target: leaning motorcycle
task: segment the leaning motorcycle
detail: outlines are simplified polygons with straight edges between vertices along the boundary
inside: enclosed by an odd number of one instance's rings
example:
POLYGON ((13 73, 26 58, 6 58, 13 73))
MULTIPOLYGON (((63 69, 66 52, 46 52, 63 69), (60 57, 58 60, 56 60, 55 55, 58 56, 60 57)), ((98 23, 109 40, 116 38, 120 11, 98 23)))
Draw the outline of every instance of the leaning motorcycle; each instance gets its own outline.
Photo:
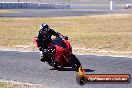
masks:
MULTIPOLYGON (((68 38, 65 38, 65 37, 61 35, 57 37, 52 39, 52 41, 49 45, 48 43, 49 48, 51 47, 55 47, 55 51, 53 52, 48 53, 47 57, 45 58, 47 63, 51 66, 57 69, 60 67, 72 67, 74 71, 78 71, 78 70, 81 65, 80 61, 78 60, 76 56, 72 53, 72 48, 69 41, 68 42, 68 38)), ((43 50, 43 54, 45 51, 46 50, 43 50)), ((37 38, 34 38, 34 42, 35 40, 37 38)))

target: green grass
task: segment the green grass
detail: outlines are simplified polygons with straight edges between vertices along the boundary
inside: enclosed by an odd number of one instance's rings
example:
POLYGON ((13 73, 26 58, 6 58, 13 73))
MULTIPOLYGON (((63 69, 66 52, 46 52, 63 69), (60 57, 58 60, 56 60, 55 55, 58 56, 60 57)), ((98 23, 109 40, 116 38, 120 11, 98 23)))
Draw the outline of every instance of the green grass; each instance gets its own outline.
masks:
POLYGON ((17 83, 13 82, 15 83, 9 82, 0 82, 0 88, 47 88, 49 87, 42 85, 44 86, 41 85, 33 84, 29 85, 31 84, 22 84, 20 83, 21 84, 17 83))
POLYGON ((11 12, 16 13, 18 13, 14 10, 10 10, 0 9, 0 14, 3 13, 13 13, 11 12))
POLYGON ((0 47, 14 47, 18 45, 28 45, 30 49, 31 48, 35 48, 34 44, 33 43, 33 38, 37 33, 39 30, 39 25, 44 22, 48 23, 51 27, 52 28, 64 35, 67 35, 70 39, 71 45, 76 48, 82 48, 82 47, 86 48, 90 48, 106 50, 123 51, 132 51, 132 15, 116 15, 118 16, 111 15, 113 16, 87 16, 67 17, 54 17, 34 18, 0 18, 0 25, 0 47))
POLYGON ((0 82, 0 88, 12 88, 14 87, 10 85, 2 82, 0 82))

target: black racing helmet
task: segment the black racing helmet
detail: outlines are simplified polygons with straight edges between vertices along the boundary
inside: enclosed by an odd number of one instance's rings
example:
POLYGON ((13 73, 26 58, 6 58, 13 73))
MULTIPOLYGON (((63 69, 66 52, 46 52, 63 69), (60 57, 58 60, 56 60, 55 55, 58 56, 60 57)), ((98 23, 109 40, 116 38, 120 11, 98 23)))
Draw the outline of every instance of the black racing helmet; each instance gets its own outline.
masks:
POLYGON ((40 33, 41 35, 45 35, 47 32, 49 28, 48 24, 43 23, 43 24, 40 25, 40 33))
POLYGON ((43 30, 44 29, 48 29, 49 28, 48 24, 44 23, 40 25, 40 29, 43 30))

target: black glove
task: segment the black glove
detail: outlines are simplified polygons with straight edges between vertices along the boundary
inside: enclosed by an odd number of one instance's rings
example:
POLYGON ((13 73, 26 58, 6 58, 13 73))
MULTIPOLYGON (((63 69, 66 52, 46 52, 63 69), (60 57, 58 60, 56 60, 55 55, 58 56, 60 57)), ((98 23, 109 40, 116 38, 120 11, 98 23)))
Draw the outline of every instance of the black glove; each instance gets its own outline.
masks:
POLYGON ((65 38, 63 39, 68 40, 68 37, 66 36, 63 37, 65 38))
POLYGON ((60 36, 61 36, 66 40, 68 40, 68 37, 60 34, 60 36))

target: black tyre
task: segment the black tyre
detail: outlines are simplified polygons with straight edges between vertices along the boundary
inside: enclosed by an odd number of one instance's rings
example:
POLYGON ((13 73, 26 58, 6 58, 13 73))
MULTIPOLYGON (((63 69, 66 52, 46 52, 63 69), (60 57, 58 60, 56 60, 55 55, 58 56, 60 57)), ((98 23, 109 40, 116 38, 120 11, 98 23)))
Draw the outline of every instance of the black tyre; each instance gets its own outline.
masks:
POLYGON ((87 81, 87 79, 83 76, 78 76, 77 75, 76 80, 79 85, 84 85, 87 81))
POLYGON ((71 65, 71 66, 74 70, 78 72, 79 68, 81 65, 80 61, 76 58, 76 56, 72 54, 70 61, 71 65))

